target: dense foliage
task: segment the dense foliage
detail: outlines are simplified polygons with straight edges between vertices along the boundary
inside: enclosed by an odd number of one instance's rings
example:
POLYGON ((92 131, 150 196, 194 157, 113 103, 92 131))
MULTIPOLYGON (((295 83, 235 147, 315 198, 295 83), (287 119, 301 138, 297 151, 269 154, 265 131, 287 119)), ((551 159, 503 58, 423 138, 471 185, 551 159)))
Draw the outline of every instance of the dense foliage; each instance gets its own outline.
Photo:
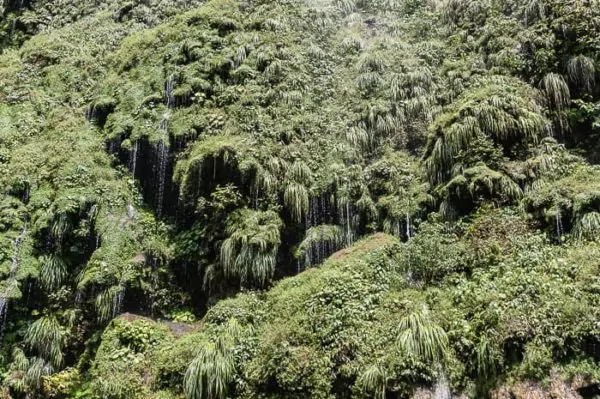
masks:
POLYGON ((3 0, 0 10, 0 235, 0 396, 15 398, 331 398, 448 397, 450 391, 473 397, 520 395, 538 383, 587 395, 598 390, 600 354, 600 83, 600 4, 595 0, 277 0, 169 0, 97 1, 3 0))

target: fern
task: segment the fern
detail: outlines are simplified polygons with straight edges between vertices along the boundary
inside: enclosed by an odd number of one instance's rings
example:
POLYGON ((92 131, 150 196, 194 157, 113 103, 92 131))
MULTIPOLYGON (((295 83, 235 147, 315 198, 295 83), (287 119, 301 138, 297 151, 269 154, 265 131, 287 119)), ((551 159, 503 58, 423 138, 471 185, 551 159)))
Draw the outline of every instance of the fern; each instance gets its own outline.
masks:
POLYGON ((589 212, 586 213, 578 219, 574 228, 576 236, 580 239, 589 239, 593 240, 600 237, 600 212, 589 212))
POLYGON ((278 251, 281 242, 280 235, 281 221, 275 212, 261 212, 244 209, 236 212, 229 217, 227 223, 227 230, 228 238, 223 241, 220 251, 220 260, 225 275, 239 278, 242 282, 255 281, 263 286, 272 276, 275 269, 278 251))
POLYGON ((300 223, 308 212, 309 204, 309 194, 307 188, 303 184, 295 182, 291 182, 286 185, 284 193, 284 204, 290 212, 294 221, 300 223))
POLYGON ((362 384, 363 392, 366 394, 372 394, 375 399, 385 399, 386 397, 387 388, 389 377, 384 365, 380 364, 374 364, 367 368, 360 376, 360 381, 362 384))
POLYGON ((570 59, 568 63, 567 70, 570 81, 574 84, 581 90, 585 92, 591 92, 595 84, 595 75, 596 71, 595 64, 593 60, 583 55, 579 55, 570 59))
POLYGON ((184 390, 187 398, 194 399, 225 399, 234 374, 234 364, 233 357, 228 353, 224 353, 213 344, 206 344, 202 348, 197 356, 188 367, 184 377, 184 390))
POLYGON ((58 368, 62 364, 63 358, 62 352, 63 340, 63 331, 57 319, 52 316, 44 316, 32 323, 27 330, 25 336, 25 342, 28 346, 36 351, 41 357, 49 362, 54 368, 58 368))
POLYGON ((399 325, 399 335, 397 341, 398 345, 406 352, 424 361, 434 363, 438 363, 443 361, 447 355, 449 349, 448 342, 448 338, 445 331, 440 327, 434 324, 425 313, 425 309, 421 311, 414 311, 402 319, 399 325))
POLYGON ((40 280, 43 286, 48 290, 52 290, 58 288, 64 281, 68 274, 66 262, 64 260, 60 255, 53 254, 44 258, 41 265, 40 276, 40 280))
POLYGON ((570 102, 570 93, 569 88, 562 75, 551 73, 544 77, 541 83, 541 86, 545 93, 552 108, 562 111, 570 102))

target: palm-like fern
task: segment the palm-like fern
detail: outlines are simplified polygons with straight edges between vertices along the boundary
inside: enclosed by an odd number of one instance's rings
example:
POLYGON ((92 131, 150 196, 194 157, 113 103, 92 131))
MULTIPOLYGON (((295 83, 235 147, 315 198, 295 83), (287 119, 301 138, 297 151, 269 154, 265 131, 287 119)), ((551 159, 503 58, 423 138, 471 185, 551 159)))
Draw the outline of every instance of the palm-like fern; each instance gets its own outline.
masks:
POLYGON ((583 55, 580 55, 572 58, 567 65, 567 70, 570 81, 574 84, 581 90, 585 92, 590 92, 595 84, 595 78, 596 68, 593 60, 583 55))
POLYGON ((206 344, 202 348, 197 356, 188 367, 184 377, 184 388, 187 398, 194 399, 225 399, 235 370, 233 358, 230 353, 225 353, 213 344, 206 344))
POLYGON ((46 289, 51 290, 60 287, 67 276, 68 272, 66 263, 60 255, 56 254, 51 254, 43 259, 40 272, 40 280, 42 284, 46 289))
POLYGON ((534 90, 513 79, 500 78, 485 81, 476 89, 468 93, 449 111, 437 118, 433 126, 433 134, 430 138, 425 152, 424 163, 428 177, 433 184, 440 184, 448 179, 456 162, 456 157, 480 137, 488 137, 505 151, 518 142, 536 143, 548 126, 541 107, 536 101, 534 90))
POLYGON ((364 371, 360 377, 360 381, 362 385, 364 393, 372 394, 375 399, 385 399, 389 377, 387 370, 383 364, 378 363, 370 366, 364 371))
POLYGON ((27 330, 25 336, 25 341, 28 346, 36 351, 41 357, 49 362, 54 368, 58 368, 61 364, 63 359, 62 351, 63 341, 63 334, 62 329, 57 319, 53 316, 43 316, 31 324, 27 330))
POLYGON ((281 221, 276 213, 270 211, 264 212, 243 209, 232 214, 228 219, 226 232, 229 236, 222 244, 220 252, 220 259, 225 275, 239 278, 243 283, 251 280, 263 285, 272 277, 275 269, 278 251, 281 242, 280 235, 281 221))
POLYGON ((445 331, 440 327, 432 322, 427 314, 426 309, 419 311, 414 311, 402 319, 399 325, 399 335, 397 341, 398 345, 406 352, 426 362, 437 363, 442 362, 447 355, 449 349, 448 342, 448 338, 445 331))
POLYGON ((580 216, 575 225, 574 229, 576 236, 580 239, 594 239, 600 236, 600 212, 589 212, 581 216, 580 216))
POLYGON ((309 193, 307 188, 303 184, 295 182, 289 182, 286 186, 284 193, 284 204, 290 212, 294 221, 301 222, 308 211, 309 205, 309 193))
POLYGON ((551 73, 542 78, 541 87, 550 103, 550 106, 555 109, 561 111, 569 104, 570 98, 570 91, 568 85, 562 75, 551 73))

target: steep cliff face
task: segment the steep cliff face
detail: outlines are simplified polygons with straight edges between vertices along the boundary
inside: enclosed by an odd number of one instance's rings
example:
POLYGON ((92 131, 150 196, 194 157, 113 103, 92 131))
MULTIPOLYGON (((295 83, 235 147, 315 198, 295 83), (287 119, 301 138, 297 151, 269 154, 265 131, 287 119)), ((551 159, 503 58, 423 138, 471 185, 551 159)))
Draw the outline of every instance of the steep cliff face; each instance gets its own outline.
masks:
POLYGON ((582 378, 594 393, 599 358, 598 239, 600 231, 600 73, 600 6, 597 1, 329 0, 180 0, 88 1, 4 0, 0 9, 0 254, 0 380, 7 396, 165 397, 183 395, 192 398, 253 397, 408 397, 416 391, 446 397, 452 392, 478 397, 547 383, 582 378), (182 355, 165 371, 160 363, 171 364, 158 349, 181 342, 182 355), (154 320, 162 320, 187 333, 186 322, 198 329, 182 338, 154 320), (262 318, 248 319, 245 301, 254 303, 262 318), (141 317, 130 326, 117 316, 126 312, 141 317), (209 378, 218 366, 220 379, 209 378), (136 372, 126 372, 135 359, 136 372))

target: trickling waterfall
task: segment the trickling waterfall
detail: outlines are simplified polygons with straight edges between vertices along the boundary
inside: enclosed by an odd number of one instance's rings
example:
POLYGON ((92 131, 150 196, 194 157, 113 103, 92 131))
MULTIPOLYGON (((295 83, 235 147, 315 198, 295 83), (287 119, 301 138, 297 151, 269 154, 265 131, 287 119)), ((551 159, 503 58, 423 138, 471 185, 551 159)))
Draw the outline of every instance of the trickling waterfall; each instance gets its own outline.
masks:
MULTIPOLYGON (((348 235, 346 231, 345 207, 341 205, 338 210, 341 214, 338 220, 333 214, 329 199, 329 193, 325 192, 315 197, 310 197, 308 210, 304 220, 305 235, 313 228, 323 225, 328 225, 339 224, 343 231, 343 240, 346 241, 348 235)), ((312 242, 303 255, 303 262, 299 262, 297 266, 298 274, 308 266, 315 266, 323 263, 328 256, 338 249, 338 244, 337 244, 326 239, 322 241, 318 240, 312 242)))
POLYGON ((8 306, 8 302, 6 298, 4 298, 0 293, 0 343, 4 342, 3 341, 3 338, 5 327, 7 310, 8 306))
POLYGON ((170 75, 167 79, 165 86, 166 102, 167 108, 172 108, 174 104, 174 95, 173 97, 174 89, 175 85, 174 84, 173 75, 170 75))
POLYGON ((163 212, 166 179, 166 175, 169 157, 169 145, 165 142, 168 137, 169 120, 171 113, 171 109, 174 105, 174 96, 173 94, 175 86, 173 76, 170 74, 165 83, 165 93, 167 110, 164 114, 160 124, 160 129, 163 133, 164 138, 159 141, 156 149, 157 157, 157 161, 155 165, 157 165, 157 203, 156 207, 157 217, 161 219, 163 212))
POLYGON ((347 201, 345 206, 342 210, 341 220, 340 220, 342 227, 344 231, 345 243, 347 246, 351 245, 354 241, 354 232, 352 228, 353 211, 353 207, 351 206, 350 201, 347 201))
POLYGON ((94 108, 95 107, 91 106, 87 108, 86 107, 85 116, 86 120, 90 122, 93 120, 94 116, 94 108))
POLYGON ((408 240, 412 239, 411 238, 411 229, 410 225, 411 221, 410 220, 410 216, 408 212, 406 214, 406 232, 408 240))
MULTIPOLYGON (((132 173, 132 177, 135 178, 137 162, 139 145, 139 141, 137 140, 136 140, 133 145, 132 151, 131 151, 130 155, 129 166, 130 170, 132 173)), ((111 144, 112 146, 112 141, 111 144)))
POLYGON ((164 201, 164 197, 166 178, 166 173, 169 154, 168 151, 168 147, 162 139, 158 145, 157 151, 158 163, 158 179, 157 202, 157 214, 158 218, 161 218, 163 209, 164 201))
POLYGON ((123 299, 124 295, 124 291, 123 289, 119 289, 119 290, 113 298, 112 311, 112 317, 114 318, 121 313, 123 299))
POLYGON ((23 229, 21 233, 15 240, 14 244, 14 248, 11 266, 10 272, 11 278, 15 278, 19 265, 19 257, 21 244, 25 237, 27 233, 28 223, 26 219, 24 219, 24 225, 23 229))
POLYGON ((439 377, 434 388, 434 399, 451 399, 451 395, 449 383, 445 374, 445 373, 441 372, 439 377))
MULTIPOLYGON (((27 233, 28 223, 26 218, 24 218, 24 226, 22 232, 16 238, 13 245, 13 255, 11 261, 11 265, 9 277, 10 281, 16 282, 16 276, 18 271, 19 265, 19 258, 21 246, 24 239, 27 233)), ((5 322, 8 315, 8 302, 7 293, 0 293, 0 342, 2 342, 2 338, 4 329, 5 322)), ((24 200, 26 201, 28 196, 27 191, 24 196, 24 200)))
POLYGON ((560 212, 560 209, 558 209, 555 216, 556 222, 556 231, 558 240, 561 241, 562 239, 562 235, 564 234, 564 230, 562 220, 562 216, 560 212))

